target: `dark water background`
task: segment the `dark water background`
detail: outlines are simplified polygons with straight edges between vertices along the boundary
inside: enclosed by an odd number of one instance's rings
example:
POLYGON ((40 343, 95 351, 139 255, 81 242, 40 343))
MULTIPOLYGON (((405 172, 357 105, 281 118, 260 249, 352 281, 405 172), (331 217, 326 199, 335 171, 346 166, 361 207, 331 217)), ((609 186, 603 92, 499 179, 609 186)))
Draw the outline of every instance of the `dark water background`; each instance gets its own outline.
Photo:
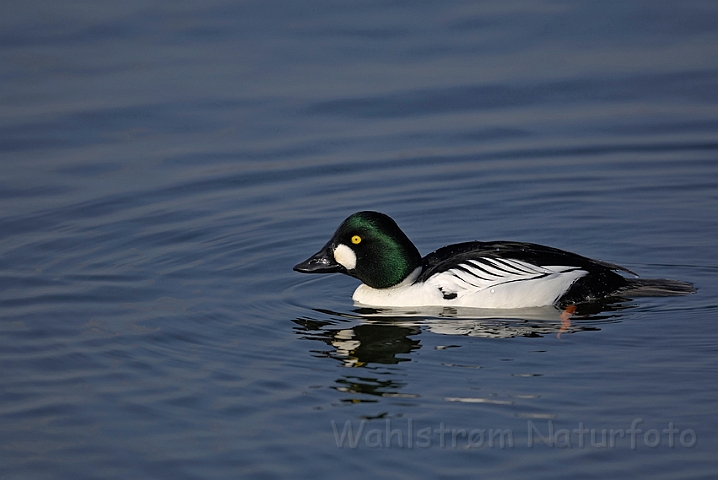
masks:
POLYGON ((717 440, 718 354, 718 5, 714 2, 433 2, 371 1, 40 2, 5 2, 0 9, 0 472, 2 479, 447 478, 628 478, 711 479, 718 470, 717 440), (692 281, 700 291, 688 297, 640 299, 581 316, 558 338, 557 312, 547 309, 464 318, 446 310, 405 317, 366 315, 350 302, 357 281, 343 276, 299 276, 290 267, 318 249, 347 214, 366 208, 392 214, 423 253, 457 241, 507 239, 544 243, 623 265, 643 275, 692 281))

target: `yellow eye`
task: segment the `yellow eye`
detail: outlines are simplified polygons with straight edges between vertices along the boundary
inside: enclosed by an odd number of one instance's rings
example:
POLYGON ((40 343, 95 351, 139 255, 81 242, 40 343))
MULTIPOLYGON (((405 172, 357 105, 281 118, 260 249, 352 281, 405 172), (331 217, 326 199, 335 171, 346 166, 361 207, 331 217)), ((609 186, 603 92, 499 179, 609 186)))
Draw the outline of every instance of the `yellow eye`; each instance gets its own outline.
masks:
POLYGON ((362 240, 360 236, 359 235, 355 235, 351 238, 351 242, 354 244, 359 244, 362 240))

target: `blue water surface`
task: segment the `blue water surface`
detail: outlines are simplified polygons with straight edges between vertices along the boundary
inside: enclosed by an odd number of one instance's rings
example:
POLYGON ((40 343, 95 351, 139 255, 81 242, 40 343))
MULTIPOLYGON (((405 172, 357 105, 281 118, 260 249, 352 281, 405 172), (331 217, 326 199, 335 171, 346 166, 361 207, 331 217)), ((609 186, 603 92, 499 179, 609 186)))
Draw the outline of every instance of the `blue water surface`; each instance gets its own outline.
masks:
POLYGON ((0 475, 3 479, 468 478, 536 479, 615 478, 710 479, 718 469, 718 326, 718 5, 713 2, 468 2, 207 1, 203 2, 43 2, 31 0, 0 6, 0 475), (291 269, 322 246, 346 215, 365 209, 384 211, 395 219, 424 254, 452 242, 502 239, 541 243, 623 265, 643 276, 691 281, 699 292, 685 297, 637 299, 599 306, 576 316, 567 329, 554 308, 499 312, 428 309, 411 313, 360 309, 350 301, 357 280, 344 276, 306 276, 291 269))

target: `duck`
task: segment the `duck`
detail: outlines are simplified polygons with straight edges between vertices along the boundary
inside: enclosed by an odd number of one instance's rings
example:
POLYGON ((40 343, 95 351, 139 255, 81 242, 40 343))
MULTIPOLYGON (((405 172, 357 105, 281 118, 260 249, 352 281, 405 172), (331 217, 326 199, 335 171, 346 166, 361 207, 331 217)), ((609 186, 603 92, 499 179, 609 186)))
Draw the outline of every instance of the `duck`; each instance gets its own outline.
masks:
POLYGON ((558 308, 574 308, 578 304, 616 297, 687 295, 696 291, 692 284, 681 281, 662 279, 641 279, 628 268, 547 246, 517 241, 471 241, 444 246, 422 257, 417 248, 391 217, 376 211, 361 211, 351 215, 341 223, 329 241, 315 254, 292 268, 299 273, 342 273, 362 281, 351 297, 359 306, 380 307, 469 307, 491 309, 529 308, 553 305, 558 308))

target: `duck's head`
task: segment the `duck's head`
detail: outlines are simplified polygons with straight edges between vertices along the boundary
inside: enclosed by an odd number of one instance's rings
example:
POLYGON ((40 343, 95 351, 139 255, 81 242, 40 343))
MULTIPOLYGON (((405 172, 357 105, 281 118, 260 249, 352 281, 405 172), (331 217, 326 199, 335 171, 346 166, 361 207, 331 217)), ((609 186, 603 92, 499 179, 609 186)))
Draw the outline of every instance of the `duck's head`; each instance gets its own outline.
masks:
POLYGON ((306 273, 327 273, 340 272, 357 278, 371 288, 388 288, 400 283, 421 264, 421 255, 413 244, 390 217, 379 212, 364 211, 351 215, 341 224, 327 244, 316 254, 294 267, 295 271, 306 273))

